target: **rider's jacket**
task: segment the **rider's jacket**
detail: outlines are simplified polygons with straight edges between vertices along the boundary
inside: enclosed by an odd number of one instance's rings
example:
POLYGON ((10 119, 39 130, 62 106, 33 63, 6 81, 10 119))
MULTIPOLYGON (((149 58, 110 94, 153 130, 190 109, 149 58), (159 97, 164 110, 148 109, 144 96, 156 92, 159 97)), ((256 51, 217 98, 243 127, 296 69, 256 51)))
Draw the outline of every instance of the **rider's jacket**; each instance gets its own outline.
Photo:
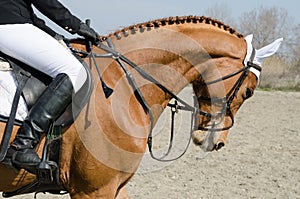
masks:
POLYGON ((33 20, 33 24, 41 29, 53 37, 54 37, 58 34, 56 32, 46 25, 45 21, 39 18, 35 15, 34 14, 33 20))
POLYGON ((19 24, 30 23, 38 26, 44 24, 36 24, 35 16, 33 12, 32 5, 36 8, 43 14, 60 26, 69 32, 73 34, 77 32, 80 26, 81 20, 71 14, 69 10, 62 5, 59 1, 55 0, 0 0, 0 25, 7 24, 19 24))

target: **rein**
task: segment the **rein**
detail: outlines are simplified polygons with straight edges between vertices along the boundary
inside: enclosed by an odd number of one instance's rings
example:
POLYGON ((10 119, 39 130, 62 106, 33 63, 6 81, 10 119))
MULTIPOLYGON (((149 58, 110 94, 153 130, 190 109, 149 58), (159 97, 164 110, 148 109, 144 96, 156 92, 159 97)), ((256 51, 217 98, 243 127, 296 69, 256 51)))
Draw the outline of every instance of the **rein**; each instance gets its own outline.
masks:
MULTIPOLYGON (((258 70, 262 68, 252 63, 255 56, 255 49, 253 48, 250 60, 245 67, 233 73, 213 81, 202 84, 205 85, 210 85, 230 78, 242 73, 242 74, 235 84, 229 92, 224 98, 220 98, 199 97, 198 100, 202 100, 221 101, 224 105, 221 111, 213 115, 213 114, 203 111, 196 106, 197 100, 194 95, 194 106, 189 105, 189 104, 180 98, 167 88, 145 71, 129 59, 120 53, 115 50, 113 45, 110 39, 106 39, 107 45, 106 45, 98 41, 97 46, 108 53, 106 54, 95 54, 92 50, 92 48, 89 49, 89 52, 79 51, 71 47, 72 51, 83 55, 92 57, 95 63, 95 58, 111 58, 117 61, 124 72, 131 86, 135 92, 134 93, 146 112, 149 116, 151 125, 149 134, 147 142, 149 151, 152 158, 159 161, 166 162, 177 160, 185 154, 191 141, 193 129, 196 129, 194 124, 194 120, 200 115, 207 117, 213 120, 226 113, 228 114, 232 121, 231 125, 227 127, 221 128, 215 128, 216 123, 214 121, 211 128, 199 127, 198 126, 198 130, 211 131, 213 132, 218 131, 222 131, 230 129, 234 123, 234 118, 230 108, 230 106, 234 98, 237 94, 242 84, 249 73, 249 69, 253 67, 258 70), (170 138, 170 142, 168 150, 166 154, 159 158, 155 157, 152 150, 152 146, 154 122, 154 118, 151 109, 147 103, 141 92, 130 71, 126 68, 125 63, 132 67, 134 69, 144 78, 156 85, 175 100, 175 104, 168 104, 169 107, 171 107, 172 115, 171 134, 170 138), (190 137, 187 145, 183 153, 177 157, 172 159, 164 159, 170 152, 172 147, 174 127, 174 116, 179 110, 190 111, 192 115, 190 137), (181 104, 183 105, 179 105, 178 102, 181 104)), ((97 65, 97 72, 99 69, 97 65)), ((101 79, 102 83, 104 81, 101 79)))

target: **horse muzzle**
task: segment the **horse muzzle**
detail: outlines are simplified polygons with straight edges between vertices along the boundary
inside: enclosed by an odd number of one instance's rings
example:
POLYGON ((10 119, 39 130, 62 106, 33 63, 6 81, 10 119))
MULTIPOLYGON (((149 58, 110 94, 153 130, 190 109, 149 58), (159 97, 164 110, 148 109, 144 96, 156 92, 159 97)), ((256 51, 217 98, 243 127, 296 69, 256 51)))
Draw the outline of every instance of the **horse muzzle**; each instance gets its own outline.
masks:
POLYGON ((192 133, 192 136, 194 144, 200 146, 201 149, 205 152, 210 152, 215 150, 217 151, 224 147, 226 143, 228 133, 228 129, 227 131, 217 131, 219 132, 213 131, 207 131, 197 130, 192 133))

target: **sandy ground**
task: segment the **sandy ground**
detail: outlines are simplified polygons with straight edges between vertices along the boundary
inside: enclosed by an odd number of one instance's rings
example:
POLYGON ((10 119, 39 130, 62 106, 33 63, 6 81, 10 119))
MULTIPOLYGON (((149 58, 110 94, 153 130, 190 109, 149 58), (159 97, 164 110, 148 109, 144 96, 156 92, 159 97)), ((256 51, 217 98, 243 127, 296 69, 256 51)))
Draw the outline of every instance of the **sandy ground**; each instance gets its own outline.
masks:
MULTIPOLYGON (((229 136, 227 145, 219 151, 206 154, 192 144, 185 155, 178 160, 163 164, 151 160, 147 153, 138 172, 126 187, 132 199, 180 199, 185 198, 192 199, 201 198, 208 199, 212 198, 217 199, 248 199, 252 198, 267 199, 293 199, 300 198, 300 121, 300 93, 286 92, 270 92, 256 91, 255 95, 245 103, 238 113, 235 126, 233 127, 229 136)), ((189 114, 179 116, 173 151, 169 156, 174 157, 182 151, 188 139, 189 123, 189 114)), ((155 141, 160 137, 165 137, 158 146, 166 146, 169 133, 156 133, 155 141)), ((67 196, 61 197, 50 195, 39 194, 36 198, 70 198, 67 196)), ((168 116, 163 116, 162 126, 167 125, 168 116)), ((15 197, 24 199, 32 198, 32 194, 24 197, 15 197)), ((186 90, 183 95, 190 93, 186 90)), ((157 131, 162 132, 162 128, 157 131)))

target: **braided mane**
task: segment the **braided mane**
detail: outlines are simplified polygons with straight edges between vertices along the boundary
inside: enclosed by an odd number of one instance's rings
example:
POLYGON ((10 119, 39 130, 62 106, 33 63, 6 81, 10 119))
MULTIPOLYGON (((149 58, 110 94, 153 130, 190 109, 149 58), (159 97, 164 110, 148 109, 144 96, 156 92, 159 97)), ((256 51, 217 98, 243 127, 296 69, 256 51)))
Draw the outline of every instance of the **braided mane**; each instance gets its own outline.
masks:
MULTIPOLYGON (((203 16, 177 16, 175 17, 171 17, 159 19, 133 25, 122 29, 108 35, 110 36, 107 37, 115 36, 119 39, 121 39, 123 35, 124 37, 128 36, 128 35, 136 33, 138 31, 150 30, 156 28, 162 27, 168 25, 178 24, 193 23, 201 23, 210 24, 226 31, 237 36, 239 38, 243 38, 244 36, 236 31, 236 30, 227 25, 226 25, 222 22, 218 21, 218 20, 203 16)), ((103 38, 104 41, 107 38, 103 38)))

